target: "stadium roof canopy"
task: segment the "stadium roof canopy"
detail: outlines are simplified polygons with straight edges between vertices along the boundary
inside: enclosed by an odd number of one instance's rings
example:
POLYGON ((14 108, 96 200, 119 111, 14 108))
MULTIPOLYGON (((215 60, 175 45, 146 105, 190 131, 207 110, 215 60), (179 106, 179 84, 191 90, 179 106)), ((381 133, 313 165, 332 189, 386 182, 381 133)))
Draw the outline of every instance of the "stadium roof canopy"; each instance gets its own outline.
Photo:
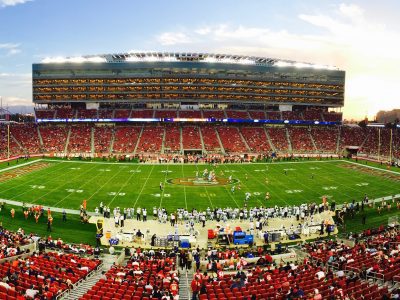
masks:
POLYGON ((127 53, 94 55, 71 57, 56 57, 46 58, 42 60, 42 63, 114 63, 137 62, 176 62, 180 61, 185 62, 191 61, 211 63, 239 64, 265 66, 286 67, 307 68, 331 70, 339 70, 339 68, 331 66, 292 61, 293 60, 286 60, 271 58, 251 56, 241 55, 217 54, 205 53, 191 53, 187 52, 183 53, 175 52, 131 52, 127 53))

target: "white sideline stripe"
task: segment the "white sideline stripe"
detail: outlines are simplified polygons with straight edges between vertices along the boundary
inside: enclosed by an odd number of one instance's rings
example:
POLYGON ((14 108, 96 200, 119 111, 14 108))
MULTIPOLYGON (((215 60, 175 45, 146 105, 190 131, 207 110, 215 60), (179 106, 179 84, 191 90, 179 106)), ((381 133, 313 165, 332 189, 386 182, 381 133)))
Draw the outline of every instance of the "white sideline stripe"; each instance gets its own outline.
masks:
POLYGON ((343 160, 344 161, 351 164, 358 165, 364 167, 373 169, 385 172, 396 174, 400 176, 400 172, 390 171, 392 170, 383 169, 367 165, 366 165, 356 162, 349 161, 343 160))
MULTIPOLYGON (((17 206, 21 206, 24 204, 28 207, 30 207, 38 204, 23 202, 6 199, 1 199, 0 197, 0 201, 4 202, 11 205, 17 206)), ((80 214, 80 211, 78 210, 69 209, 65 209, 66 213, 78 215, 80 214)), ((63 210, 63 208, 54 207, 50 207, 51 211, 61 213, 63 210)), ((88 212, 89 215, 95 215, 95 213, 93 212, 88 212)), ((45 206, 48 207, 50 206, 45 206)))
POLYGON ((0 173, 3 172, 14 169, 28 165, 38 162, 43 161, 43 159, 38 159, 36 160, 24 163, 10 167, 5 168, 0 170, 0 173))
MULTIPOLYGON (((12 205, 17 206, 21 206, 24 204, 28 207, 30 207, 38 204, 26 203, 28 202, 23 202, 0 198, 0 201, 12 205)), ((395 199, 400 198, 400 194, 391 195, 373 199, 368 200, 373 203, 390 200, 392 199, 392 196, 394 196, 395 199)), ((79 215, 81 211, 77 210, 69 209, 65 209, 65 210, 68 214, 72 214, 79 215)), ((45 207, 50 207, 51 211, 58 212, 62 213, 63 209, 63 208, 54 207, 48 206, 45 207)), ((91 212, 87 211, 88 215, 92 216, 96 215, 95 212, 91 212)), ((345 204, 337 204, 336 206, 340 208, 345 204)))

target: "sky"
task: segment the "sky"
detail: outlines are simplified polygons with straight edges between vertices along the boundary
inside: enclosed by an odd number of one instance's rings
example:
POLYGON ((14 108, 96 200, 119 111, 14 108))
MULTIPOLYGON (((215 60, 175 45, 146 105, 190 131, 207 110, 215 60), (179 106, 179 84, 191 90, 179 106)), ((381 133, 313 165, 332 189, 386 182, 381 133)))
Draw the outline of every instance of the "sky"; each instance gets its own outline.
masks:
POLYGON ((344 114, 345 119, 361 119, 367 116, 371 120, 379 110, 389 110, 400 107, 400 97, 398 91, 400 83, 400 0, 377 1, 367 0, 345 2, 339 1, 304 0, 298 1, 240 0, 211 0, 195 1, 159 0, 145 1, 121 0, 0 0, 0 94, 4 106, 32 106, 31 65, 49 57, 70 56, 138 51, 201 52, 253 55, 335 66, 346 71, 346 84, 344 114))

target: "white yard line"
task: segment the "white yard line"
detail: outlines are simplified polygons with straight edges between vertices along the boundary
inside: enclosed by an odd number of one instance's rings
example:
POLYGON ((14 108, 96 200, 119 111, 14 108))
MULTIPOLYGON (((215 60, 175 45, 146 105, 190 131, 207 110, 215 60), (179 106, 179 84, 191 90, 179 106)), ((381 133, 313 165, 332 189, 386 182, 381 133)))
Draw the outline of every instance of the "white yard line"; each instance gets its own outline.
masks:
POLYGON ((166 179, 168 175, 168 169, 169 165, 167 165, 167 169, 165 173, 164 179, 162 192, 161 193, 161 197, 159 207, 160 209, 163 201, 166 185, 166 179))
MULTIPOLYGON (((246 184, 242 181, 239 182, 242 183, 246 188, 247 192, 253 193, 255 191, 251 191, 247 185, 248 184, 246 184)), ((262 206, 266 205, 258 198, 260 197, 257 197, 257 200, 261 205, 262 206)), ((240 168, 242 169, 245 171, 245 175, 247 171, 242 167, 240 168)), ((259 193, 261 194, 260 196, 263 194, 259 193)), ((253 196, 254 198, 254 195, 253 196)))
MULTIPOLYGON (((46 172, 41 176, 34 177, 33 179, 29 180, 25 180, 20 184, 12 186, 6 189, 2 189, 1 192, 5 192, 19 187, 22 186, 26 186, 30 184, 28 183, 36 182, 42 178, 48 179, 49 175, 56 173, 60 171, 61 170, 57 168, 53 168, 53 170, 49 172, 46 172)), ((5 184, 10 181, 18 178, 24 176, 28 175, 34 172, 41 171, 47 168, 43 168, 43 169, 36 170, 14 178, 3 182, 0 182, 0 185, 5 184)), ((49 182, 51 182, 58 179, 57 177, 53 177, 53 179, 47 180, 46 183, 49 182)), ((18 196, 21 194, 17 195, 18 196)))
MULTIPOLYGON (((34 203, 38 200, 43 199, 43 197, 54 191, 58 190, 61 187, 65 185, 65 183, 61 184, 63 185, 57 185, 57 187, 52 189, 48 192, 41 196, 37 198, 39 199, 33 201, 34 203)), ((32 191, 29 189, 26 190, 21 193, 14 195, 13 196, 11 199, 15 199, 15 198, 30 192, 32 191)), ((52 182, 54 180, 58 180, 59 178, 52 177, 54 178, 49 180, 46 183, 52 182)), ((73 172, 75 170, 72 170, 68 172, 63 174, 63 175, 67 175, 73 172)), ((29 181, 28 182, 24 182, 23 184, 20 185, 28 185, 26 184, 32 181, 29 181)), ((49 172, 51 173, 47 173, 43 176, 47 176, 53 172, 49 172)), ((5 191, 15 188, 15 185, 14 187, 4 190, 5 191)), ((35 178, 34 182, 35 181, 39 178, 35 178)), ((56 170, 58 171, 56 172, 60 171, 61 170, 56 170)), ((80 176, 81 175, 77 176, 80 177, 80 176)), ((43 184, 45 184, 44 182, 43 184)), ((18 186, 20 186, 19 184, 18 186)))
MULTIPOLYGON (((132 173, 128 178, 127 180, 121 187, 118 191, 117 193, 111 200, 107 205, 109 208, 111 204, 116 198, 122 190, 129 182, 131 180, 133 176, 139 174, 136 172, 132 172, 132 173)), ((134 170, 137 171, 138 171, 140 167, 140 165, 134 170)))
MULTIPOLYGON (((83 188, 85 185, 89 183, 95 179, 102 174, 100 173, 102 172, 98 172, 98 174, 94 176, 90 179, 88 181, 84 181, 78 188, 75 188, 75 190, 79 190, 83 188)), ((53 205, 57 205, 72 195, 75 192, 70 192, 63 198, 53 205)), ((88 172, 93 170, 96 166, 93 167, 86 171, 82 174, 77 177, 81 177, 81 175, 88 173, 88 172)))
MULTIPOLYGON (((269 190, 268 188, 271 184, 269 183, 268 185, 260 180, 259 180, 257 176, 251 175, 250 176, 255 179, 254 180, 266 188, 267 192, 269 190)), ((285 199, 280 197, 279 195, 274 195, 278 198, 284 202, 288 205, 290 205, 285 199)), ((269 177, 270 173, 269 173, 268 174, 266 169, 261 173, 265 175, 263 176, 269 177)), ((284 188, 286 187, 281 183, 278 180, 278 183, 276 183, 284 188)), ((264 204, 267 205, 267 204, 268 203, 264 204)), ((267 170, 269 171, 269 169, 267 170)))
POLYGON ((97 191, 90 196, 87 200, 88 201, 101 190, 113 179, 122 171, 122 169, 117 172, 111 177, 98 189, 97 190, 97 191))
POLYGON ((42 161, 44 159, 38 159, 36 160, 24 163, 10 167, 4 168, 5 169, 0 169, 0 173, 3 172, 17 168, 32 164, 38 162, 42 161))
MULTIPOLYGON (((214 208, 214 206, 212 202, 211 198, 208 193, 207 188, 204 186, 205 191, 210 203, 210 204, 212 208, 213 210, 214 208)), ((201 173, 198 168, 198 166, 196 163, 196 168, 199 173, 200 175, 201 173)))
POLYGON ((133 208, 135 208, 136 204, 142 193, 153 171, 154 167, 154 164, 144 184, 143 185, 141 190, 138 196, 137 197, 136 201, 134 203, 133 208))
MULTIPOLYGON (((186 187, 187 186, 183 185, 184 190, 184 194, 185 204, 186 210, 188 210, 187 201, 186 187)), ((182 176, 185 177, 184 172, 183 163, 182 166, 182 176)))

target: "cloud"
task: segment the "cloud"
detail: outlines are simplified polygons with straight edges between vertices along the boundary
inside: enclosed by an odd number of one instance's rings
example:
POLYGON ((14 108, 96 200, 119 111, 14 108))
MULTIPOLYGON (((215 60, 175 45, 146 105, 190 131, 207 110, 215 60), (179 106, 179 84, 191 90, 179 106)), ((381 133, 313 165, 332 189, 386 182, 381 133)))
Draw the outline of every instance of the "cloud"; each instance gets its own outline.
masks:
POLYGON ((32 100, 31 96, 32 90, 32 77, 31 73, 0 73, 0 95, 2 98, 4 106, 32 106, 32 100))
POLYGON ((31 99, 23 98, 12 96, 4 96, 3 98, 2 96, 3 105, 4 107, 11 106, 32 106, 32 101, 31 99))
POLYGON ((25 4, 23 3, 34 1, 32 0, 0 0, 0 7, 14 6, 20 4, 25 4))
POLYGON ((4 52, 9 56, 17 54, 21 52, 20 48, 20 44, 12 43, 0 43, 0 53, 3 52, 4 52))
POLYGON ((391 109, 399 106, 396 82, 400 82, 400 74, 397 69, 400 64, 400 33, 373 19, 368 19, 363 8, 353 4, 340 4, 328 13, 304 13, 297 16, 297 25, 303 28, 305 23, 314 28, 306 33, 299 33, 294 30, 278 30, 266 27, 251 27, 235 24, 211 24, 189 30, 170 31, 159 35, 157 39, 160 43, 159 37, 167 37, 162 45, 182 48, 186 51, 202 52, 203 51, 234 54, 254 55, 294 60, 326 65, 334 65, 346 71, 346 95, 344 112, 346 117, 363 118, 366 112, 364 108, 368 108, 367 114, 371 117, 381 108, 391 109))
POLYGON ((162 45, 165 46, 169 46, 177 44, 184 44, 191 43, 192 41, 185 33, 179 32, 165 32, 157 37, 157 41, 162 45))

